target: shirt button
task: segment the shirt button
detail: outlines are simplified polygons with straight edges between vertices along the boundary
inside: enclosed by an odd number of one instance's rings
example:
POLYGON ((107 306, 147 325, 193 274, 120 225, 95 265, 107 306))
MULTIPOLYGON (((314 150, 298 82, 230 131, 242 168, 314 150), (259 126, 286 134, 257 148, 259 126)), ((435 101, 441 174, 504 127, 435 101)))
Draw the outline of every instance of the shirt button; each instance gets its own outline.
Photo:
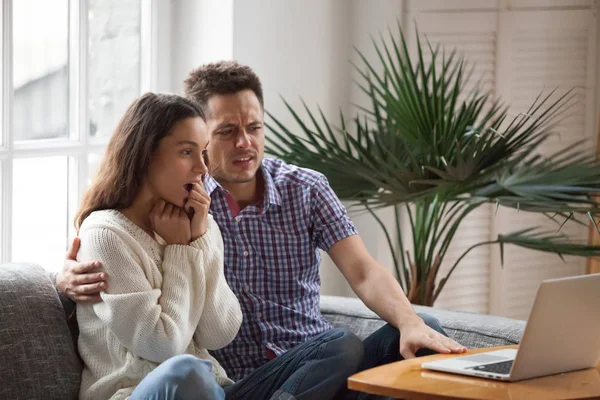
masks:
POLYGON ((268 341, 267 346, 272 347, 274 347, 272 343, 270 341, 269 343, 268 341))
POLYGON ((238 217, 236 217, 235 220, 236 223, 239 223, 240 222, 240 218, 238 217))
POLYGON ((250 254, 249 253, 248 251, 244 251, 243 253, 244 257, 246 257, 250 254))
POLYGON ((261 318, 262 317, 262 313, 261 312, 257 312, 256 316, 258 317, 256 318, 261 318))
POLYGON ((250 287, 249 289, 249 285, 245 284, 247 285, 244 285, 244 289, 247 291, 249 291, 250 287))

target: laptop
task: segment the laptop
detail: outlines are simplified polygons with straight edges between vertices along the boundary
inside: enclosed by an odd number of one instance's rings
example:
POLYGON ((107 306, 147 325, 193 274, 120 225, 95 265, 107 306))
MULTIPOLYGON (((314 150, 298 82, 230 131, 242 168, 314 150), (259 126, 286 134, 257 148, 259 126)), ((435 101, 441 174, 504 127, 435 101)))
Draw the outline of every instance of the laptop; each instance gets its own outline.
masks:
POLYGON ((600 274, 594 274, 543 281, 540 286, 518 350, 514 349, 507 349, 422 363, 422 368, 433 370, 506 381, 515 381, 595 367, 600 362, 600 274))

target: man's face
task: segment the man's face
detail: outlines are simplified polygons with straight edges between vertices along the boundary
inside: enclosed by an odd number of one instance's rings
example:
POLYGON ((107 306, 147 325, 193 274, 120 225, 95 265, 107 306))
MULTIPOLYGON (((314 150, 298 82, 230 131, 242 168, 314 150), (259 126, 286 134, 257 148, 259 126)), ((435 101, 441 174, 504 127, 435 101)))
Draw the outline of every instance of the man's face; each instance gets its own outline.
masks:
POLYGON ((253 181, 260 166, 264 155, 264 111, 258 99, 252 90, 244 90, 233 94, 212 96, 209 100, 207 106, 207 123, 210 140, 208 147, 208 166, 210 174, 221 183, 244 183, 253 181))

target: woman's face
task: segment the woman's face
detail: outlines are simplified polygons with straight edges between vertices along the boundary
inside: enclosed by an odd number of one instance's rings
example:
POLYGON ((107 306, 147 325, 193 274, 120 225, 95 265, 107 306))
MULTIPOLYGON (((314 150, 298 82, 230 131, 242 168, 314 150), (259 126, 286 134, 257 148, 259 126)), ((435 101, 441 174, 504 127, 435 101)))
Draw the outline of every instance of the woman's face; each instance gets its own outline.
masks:
POLYGON ((191 117, 180 121, 172 127, 168 135, 161 140, 157 149, 152 157, 147 177, 147 182, 153 195, 179 207, 183 207, 188 195, 189 188, 193 182, 201 182, 201 178, 208 171, 203 158, 208 141, 208 134, 205 122, 200 117, 191 117))

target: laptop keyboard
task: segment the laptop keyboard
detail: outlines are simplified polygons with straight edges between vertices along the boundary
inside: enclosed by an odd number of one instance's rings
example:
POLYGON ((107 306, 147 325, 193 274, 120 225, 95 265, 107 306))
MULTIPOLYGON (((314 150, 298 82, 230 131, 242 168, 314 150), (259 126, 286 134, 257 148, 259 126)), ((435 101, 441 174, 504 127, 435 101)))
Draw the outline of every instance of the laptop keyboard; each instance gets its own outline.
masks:
POLYGON ((467 369, 471 369, 484 372, 490 372, 500 374, 504 374, 509 375, 514 360, 506 361, 470 367, 467 369))

